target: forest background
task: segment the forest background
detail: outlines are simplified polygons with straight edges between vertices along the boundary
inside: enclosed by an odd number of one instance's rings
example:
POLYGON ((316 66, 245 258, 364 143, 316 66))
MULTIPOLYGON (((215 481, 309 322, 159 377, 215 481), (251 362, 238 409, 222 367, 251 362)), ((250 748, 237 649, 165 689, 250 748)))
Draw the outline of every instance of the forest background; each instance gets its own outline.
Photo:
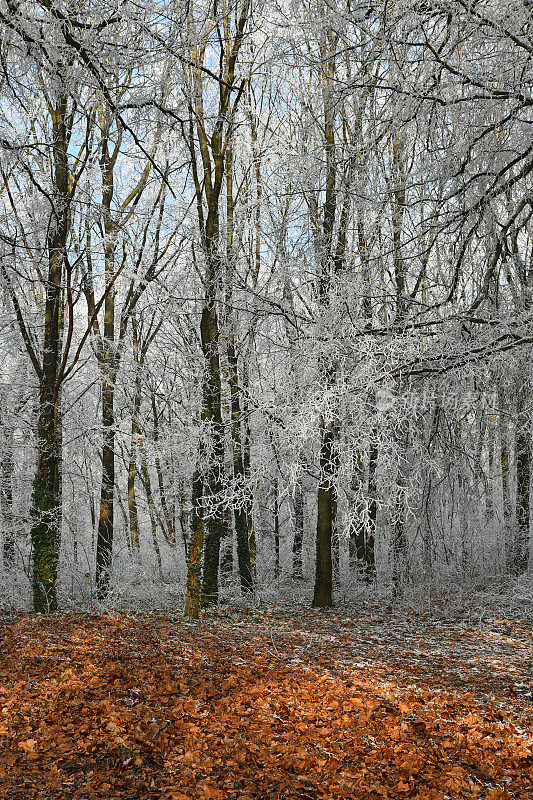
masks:
POLYGON ((410 588, 528 585, 531 565, 532 195, 532 6, 529 0, 329 2, 325 0, 102 2, 1 0, 0 5, 0 517, 2 536, 2 606, 49 611, 98 603, 184 605, 189 617, 222 599, 293 596, 324 607, 358 592, 379 591, 398 597, 410 588))

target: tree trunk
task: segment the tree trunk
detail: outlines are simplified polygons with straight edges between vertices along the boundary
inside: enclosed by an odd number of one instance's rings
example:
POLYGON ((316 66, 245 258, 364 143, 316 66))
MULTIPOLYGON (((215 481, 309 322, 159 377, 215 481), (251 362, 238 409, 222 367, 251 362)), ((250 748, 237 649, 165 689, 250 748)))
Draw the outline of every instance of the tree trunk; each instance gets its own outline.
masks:
POLYGON ((341 569, 341 543, 339 534, 337 528, 337 506, 336 503, 333 511, 334 515, 334 521, 332 531, 332 580, 333 588, 337 589, 340 587, 341 577, 340 571, 341 569))
POLYGON ((509 432, 508 427, 505 421, 507 411, 506 404, 503 402, 500 417, 500 435, 501 445, 500 454, 502 485, 503 533, 504 537, 503 548, 505 555, 505 569, 506 573, 512 574, 514 553, 512 529, 512 511, 511 488, 510 454, 509 439, 509 432))
MULTIPOLYGON (((224 515, 219 508, 223 489, 224 455, 224 434, 221 403, 221 376, 219 355, 220 333, 216 307, 223 271, 223 264, 220 247, 220 198, 226 170, 227 145, 231 141, 233 117, 242 92, 233 93, 233 84, 239 54, 248 22, 250 3, 245 0, 234 23, 233 37, 231 36, 232 20, 229 13, 223 18, 224 42, 220 41, 220 69, 224 76, 218 97, 218 105, 211 132, 207 133, 209 125, 204 107, 202 63, 206 49, 193 44, 191 48, 191 62, 198 65, 192 77, 189 129, 189 145, 198 219, 206 265, 204 302, 200 326, 200 334, 204 363, 202 379, 202 422, 210 443, 206 446, 201 443, 193 490, 194 503, 192 538, 189 562, 189 578, 185 613, 193 617, 198 615, 199 587, 200 576, 197 559, 203 557, 203 573, 201 581, 201 602, 204 607, 218 602, 218 579, 220 556, 220 545, 225 523, 224 515), (201 178, 196 148, 198 148, 203 174, 201 178)), ((214 11, 217 26, 219 18, 214 11)))
POLYGON ((237 553, 241 590, 243 594, 248 594, 253 591, 253 581, 250 560, 249 535, 249 517, 251 513, 251 505, 247 495, 246 476, 241 427, 242 423, 241 402, 238 380, 238 364, 234 341, 233 332, 231 332, 227 350, 229 370, 230 372, 229 379, 231 398, 232 437, 233 457, 233 471, 235 487, 238 494, 242 493, 234 507, 234 519, 237 542, 237 553))
POLYGON ((399 462, 395 489, 396 493, 395 500, 395 509, 393 531, 392 552, 393 564, 392 568, 393 574, 393 595, 399 595, 408 576, 409 563, 408 558, 408 545, 405 527, 406 523, 405 493, 408 483, 408 477, 407 473, 408 467, 407 458, 408 432, 399 430, 399 462))
MULTIPOLYGON (((341 272, 344 266, 348 201, 346 196, 341 215, 336 246, 334 240, 338 202, 336 142, 335 126, 337 113, 336 100, 334 96, 336 37, 330 29, 324 32, 320 47, 323 64, 321 76, 323 104, 325 171, 325 193, 321 222, 319 247, 320 273, 318 283, 319 302, 325 313, 330 307, 332 282, 334 275, 341 272)), ((317 522, 315 584, 312 607, 332 607, 332 539, 335 525, 336 509, 336 498, 333 483, 336 466, 334 452, 336 433, 333 422, 326 425, 322 418, 320 426, 320 476, 317 497, 317 522)), ((318 366, 326 387, 333 387, 336 377, 335 370, 329 360, 325 360, 318 366)), ((316 222, 320 225, 318 214, 316 222)))
POLYGON ((274 533, 275 565, 275 578, 277 581, 280 577, 280 532, 279 509, 279 494, 278 479, 276 475, 273 481, 272 487, 273 495, 273 511, 274 533))
POLYGON ((109 594, 114 528, 115 445, 114 392, 117 367, 115 356, 115 288, 111 285, 115 272, 114 264, 116 241, 116 229, 111 216, 111 207, 114 190, 114 162, 109 154, 107 137, 104 136, 101 156, 103 225, 106 237, 104 251, 106 291, 104 310, 103 342, 99 351, 99 363, 102 379, 102 420, 103 432, 102 473, 99 517, 96 552, 96 583, 98 600, 103 603, 109 594))
POLYGON ((530 539, 530 464, 531 446, 530 415, 528 407, 528 394, 522 389, 519 394, 516 433, 516 457, 517 471, 516 494, 516 532, 512 562, 512 574, 519 576, 528 571, 529 561, 530 539))
POLYGON ((204 540, 203 507, 202 501, 203 481, 201 474, 197 468, 193 479, 191 503, 192 503, 191 536, 189 551, 187 585, 185 608, 185 616, 195 619, 199 618, 201 591, 201 576, 203 557, 204 540))
POLYGON ((488 470, 485 481, 486 501, 485 511, 487 523, 490 527, 494 519, 494 466, 495 444, 495 426, 494 419, 489 418, 487 425, 488 470))
POLYGON ((59 379, 61 340, 60 322, 61 312, 61 291, 65 250, 69 224, 69 176, 68 157, 67 98, 60 96, 52 113, 54 141, 53 156, 53 205, 47 243, 48 257, 48 273, 45 285, 45 317, 43 343, 43 352, 37 430, 37 468, 33 488, 31 514, 33 521, 31 532, 33 556, 33 596, 34 610, 41 613, 52 612, 57 609, 56 585, 60 540, 61 480, 61 464, 60 383, 59 379))
POLYGON ((102 418, 104 442, 102 453, 102 476, 100 500, 100 510, 97 535, 96 564, 96 580, 98 601, 105 602, 109 592, 114 528, 114 496, 115 474, 114 387, 111 376, 107 375, 104 379, 102 389, 102 418))
POLYGON ((217 506, 220 502, 223 489, 224 435, 221 410, 220 364, 218 350, 219 334, 218 321, 213 298, 208 298, 202 314, 201 327, 201 340, 207 367, 204 381, 203 420, 207 423, 210 434, 211 450, 207 456, 209 463, 202 466, 206 470, 202 500, 204 505, 203 526, 205 535, 204 550, 204 560, 202 582, 202 606, 207 606, 218 603, 218 585, 220 554, 220 546, 224 528, 224 515, 217 506))
POLYGON ((363 558, 363 562, 364 566, 363 571, 364 578, 368 583, 376 579, 375 548, 375 541, 377 517, 377 493, 376 478, 378 455, 378 449, 376 432, 375 430, 370 450, 368 468, 368 487, 367 491, 368 503, 368 520, 366 537, 364 545, 363 558))
POLYGON ((295 580, 303 578, 303 563, 302 556, 304 532, 304 496, 301 484, 299 481, 295 486, 293 502, 294 524, 294 535, 292 553, 293 551, 292 579, 295 580))
POLYGON ((320 461, 321 475, 318 488, 317 505, 316 565, 315 574, 315 583, 312 607, 329 607, 333 606, 332 595, 332 553, 331 549, 336 503, 335 490, 332 482, 333 474, 333 454, 334 434, 331 426, 327 426, 323 423, 321 427, 321 440, 320 461))
MULTIPOLYGON (((352 573, 358 573, 367 584, 375 579, 375 533, 377 508, 375 478, 378 455, 375 432, 372 436, 372 441, 369 454, 368 466, 367 487, 363 497, 359 500, 355 515, 355 522, 350 531, 350 569, 352 573)), ((355 481, 354 492, 357 496, 363 489, 363 466, 358 455, 358 464, 354 477, 355 481)))
POLYGON ((40 408, 38 424, 38 449, 37 472, 34 482, 32 498, 32 516, 34 520, 31 531, 33 554, 33 597, 34 611, 42 613, 54 612, 57 608, 56 585, 60 538, 60 517, 59 478, 61 454, 57 440, 58 418, 56 405, 49 397, 46 387, 42 386, 40 397, 40 408))

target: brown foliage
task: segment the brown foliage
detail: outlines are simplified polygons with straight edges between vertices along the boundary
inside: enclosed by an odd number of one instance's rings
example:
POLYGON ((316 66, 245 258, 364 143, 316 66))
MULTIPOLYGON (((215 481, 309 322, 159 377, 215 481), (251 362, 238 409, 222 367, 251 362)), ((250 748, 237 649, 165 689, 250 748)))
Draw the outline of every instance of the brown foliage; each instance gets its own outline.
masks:
POLYGON ((0 797, 7 800, 123 798, 165 800, 311 800, 341 798, 436 800, 467 798, 532 800, 532 699, 514 688, 531 666, 531 630, 516 623, 502 635, 498 622, 475 629, 429 617, 416 619, 362 614, 355 621, 342 614, 307 612, 288 614, 271 610, 241 617, 227 617, 193 624, 166 616, 109 615, 105 616, 60 615, 7 618, 0 623, 0 797))

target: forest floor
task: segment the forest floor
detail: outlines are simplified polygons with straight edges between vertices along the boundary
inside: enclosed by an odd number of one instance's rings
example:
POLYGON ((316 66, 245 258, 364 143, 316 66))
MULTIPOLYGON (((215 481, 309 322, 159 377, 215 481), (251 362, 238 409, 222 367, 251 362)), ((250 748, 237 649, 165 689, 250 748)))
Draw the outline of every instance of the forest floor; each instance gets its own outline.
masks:
POLYGON ((194 624, 172 614, 129 614, 5 615, 0 618, 0 796, 1 800, 127 798, 133 800, 298 800, 410 798, 414 800, 533 798, 533 620, 490 616, 476 622, 441 614, 370 607, 328 611, 271 608, 209 616, 194 624))

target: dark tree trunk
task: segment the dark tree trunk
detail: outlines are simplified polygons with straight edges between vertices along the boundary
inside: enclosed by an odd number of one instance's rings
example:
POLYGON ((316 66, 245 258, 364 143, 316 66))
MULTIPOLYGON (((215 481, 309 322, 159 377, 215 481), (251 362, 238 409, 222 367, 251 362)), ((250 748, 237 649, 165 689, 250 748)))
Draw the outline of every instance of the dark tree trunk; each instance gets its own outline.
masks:
POLYGON ((337 518, 337 507, 335 506, 333 513, 334 521, 332 531, 332 583, 334 588, 336 589, 340 588, 341 576, 340 572, 341 568, 341 542, 338 534, 336 522, 337 518))
POLYGON ((333 606, 332 595, 332 553, 331 549, 336 505, 335 492, 332 480, 334 471, 333 464, 333 452, 334 434, 331 428, 322 424, 320 460, 321 476, 318 488, 317 510, 316 560, 314 593, 312 607, 329 607, 333 606))
POLYGON ((510 461, 509 429, 506 423, 506 418, 508 411, 507 404, 504 398, 501 398, 500 429, 500 462, 502 482, 503 533, 503 547, 505 555, 505 572, 511 574, 513 570, 514 545, 512 526, 511 474, 510 461))
POLYGON ((528 396, 523 391, 519 394, 516 439, 516 467, 517 471, 516 486, 516 534, 514 542, 512 565, 512 574, 519 576, 528 571, 529 561, 530 539, 530 466, 531 444, 530 417, 527 405, 528 396))
POLYGON ((59 496, 61 451, 58 436, 58 418, 56 404, 50 399, 45 387, 41 387, 40 406, 38 425, 38 448, 37 471, 34 482, 32 498, 32 512, 33 522, 31 533, 33 556, 33 599, 34 611, 42 613, 54 612, 57 608, 56 585, 60 538, 60 511, 61 505, 59 496))
POLYGON ((352 488, 354 496, 358 498, 354 516, 355 518, 350 530, 349 552, 351 573, 360 576, 368 584, 376 578, 375 553, 375 539, 377 508, 376 481, 376 472, 378 455, 377 438, 377 431, 373 430, 371 436, 371 443, 368 456, 367 483, 365 488, 365 471, 361 456, 358 452, 352 480, 352 488))
POLYGON ((102 393, 102 418, 104 442, 102 453, 102 476, 99 519, 97 537, 96 560, 96 575, 97 595, 100 602, 105 601, 109 592, 113 542, 114 522, 115 451, 114 408, 114 387, 110 378, 106 377, 103 382, 102 393))
POLYGON ((242 420, 241 407, 241 400, 238 379, 238 364, 233 335, 231 335, 228 345, 229 380, 231 396, 232 439, 233 455, 233 471, 236 491, 242 494, 234 508, 234 519, 237 542, 237 555, 241 588, 242 594, 247 594, 253 591, 253 581, 250 560, 249 533, 249 518, 251 514, 251 504, 248 499, 248 488, 246 484, 246 472, 241 429, 242 420))
POLYGON ((400 428, 397 432, 399 453, 399 461, 395 489, 395 508, 392 539, 392 556, 393 562, 392 567, 393 595, 399 595, 408 576, 408 545, 406 531, 406 512, 405 493, 408 483, 408 466, 407 455, 409 436, 404 424, 400 424, 400 428))
POLYGON ((185 615, 194 619, 198 619, 200 609, 202 569, 204 541, 203 510, 202 496, 203 486, 203 478, 198 468, 193 478, 191 502, 192 506, 191 527, 191 537, 189 551, 187 585, 185 609, 185 615))
POLYGON ((303 576, 303 562, 302 557, 304 530, 304 497, 302 487, 299 482, 295 487, 293 503, 294 521, 293 558, 292 575, 293 579, 301 579, 303 576))
POLYGON ((218 603, 220 547, 225 525, 223 513, 217 506, 220 502, 223 486, 224 444, 224 435, 221 410, 221 395, 220 366, 218 350, 219 334, 218 321, 213 299, 208 298, 202 314, 201 327, 202 346, 207 364, 207 374, 204 379, 203 420, 209 425, 211 451, 207 455, 208 463, 203 466, 205 473, 204 477, 203 500, 204 506, 203 525, 205 538, 204 547, 204 559, 202 583, 202 605, 207 606, 218 603))
POLYGON ((363 573, 366 581, 370 582, 376 579, 375 547, 375 543, 377 519, 377 493, 376 478, 378 455, 378 449, 376 432, 375 431, 369 455, 368 472, 368 487, 367 491, 368 503, 368 521, 367 532, 362 556, 363 564, 363 573))
POLYGON ((109 153, 107 136, 103 137, 101 156, 103 225, 106 237, 104 254, 106 290, 104 309, 103 341, 99 353, 99 363, 102 379, 102 420, 103 432, 102 473, 99 517, 96 552, 96 583, 98 600, 104 603, 109 593, 112 558, 114 527, 115 446, 115 429, 114 406, 115 381, 117 370, 115 347, 115 291, 112 283, 115 271, 116 228, 111 216, 111 208, 114 191, 114 161, 109 153))
POLYGON ((281 570, 280 566, 280 531, 279 508, 279 494, 278 479, 276 475, 272 484, 273 498, 273 510, 274 532, 275 564, 275 576, 276 580, 279 579, 281 570))
MULTIPOLYGON (((192 536, 189 559, 189 574, 185 613, 197 618, 199 601, 204 607, 218 602, 218 580, 221 540, 225 525, 225 514, 219 509, 224 483, 224 431, 222 421, 219 348, 221 343, 216 304, 223 274, 223 264, 220 245, 220 198, 226 170, 227 146, 232 134, 233 117, 242 93, 233 94, 233 84, 238 57, 245 33, 251 6, 245 1, 235 22, 232 37, 230 15, 225 16, 226 34, 232 41, 220 42, 220 67, 224 69, 225 81, 220 86, 218 108, 210 135, 204 105, 202 83, 204 75, 198 60, 198 69, 194 70, 189 122, 189 146, 196 199, 197 214, 205 260, 205 293, 200 326, 200 335, 204 363, 202 379, 202 405, 201 418, 209 441, 207 445, 201 443, 193 489, 193 513, 192 536), (203 555, 203 571, 200 594, 200 561, 203 555), (201 160, 202 176, 199 170, 199 160, 201 160)), ((200 56, 195 46, 192 52, 194 62, 200 56)))
POLYGON ((48 257, 48 273, 45 285, 45 315, 37 433, 38 446, 37 467, 33 488, 31 514, 33 521, 31 532, 33 559, 33 602, 35 612, 54 612, 57 608, 56 586, 60 539, 61 496, 61 426, 60 413, 61 303, 63 270, 69 222, 69 186, 67 109, 68 101, 64 97, 58 99, 52 116, 54 140, 53 157, 53 206, 47 243, 48 257))

